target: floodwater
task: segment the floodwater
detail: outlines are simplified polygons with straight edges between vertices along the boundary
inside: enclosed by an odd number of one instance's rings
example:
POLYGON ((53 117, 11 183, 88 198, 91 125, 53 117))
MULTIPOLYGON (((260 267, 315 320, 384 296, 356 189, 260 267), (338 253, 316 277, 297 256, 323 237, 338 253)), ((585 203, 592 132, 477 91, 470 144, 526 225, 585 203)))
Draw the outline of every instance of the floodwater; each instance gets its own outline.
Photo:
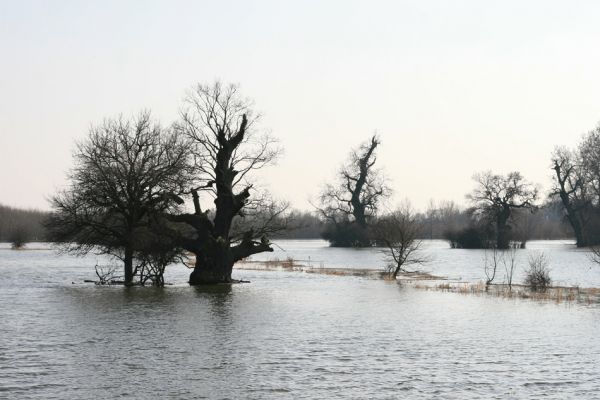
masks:
MULTIPOLYGON (((550 274, 554 285, 588 287, 600 287, 600 265, 592 263, 588 249, 577 249, 572 240, 552 240, 550 241, 529 241, 525 250, 516 250, 516 266, 513 277, 513 282, 522 282, 527 269, 529 257, 543 253, 549 263, 550 274)), ((324 266, 330 268, 362 268, 383 270, 387 263, 385 254, 381 249, 375 248, 350 249, 329 247, 327 242, 322 240, 287 240, 278 242, 274 252, 255 255, 251 259, 257 261, 296 259, 308 266, 317 267, 324 266)), ((423 265, 408 266, 408 269, 417 269, 453 280, 473 283, 486 279, 484 268, 486 255, 486 250, 458 249, 451 249, 445 240, 426 240, 422 242, 420 255, 429 260, 423 265)), ((501 262, 496 273, 496 283, 503 283, 506 279, 506 272, 501 262)), ((492 257, 491 251, 487 251, 488 259, 492 257)))
MULTIPOLYGON (((187 268, 173 265, 166 277, 173 285, 162 288, 98 287, 81 281, 94 278, 93 265, 106 262, 100 257, 73 258, 30 244, 31 250, 13 251, 0 247, 0 398, 39 399, 156 398, 264 399, 365 398, 381 399, 416 398, 472 399, 573 398, 598 399, 600 388, 600 341, 598 337, 600 306, 512 299, 423 291, 381 280, 302 273, 237 270, 234 277, 246 279, 253 283, 229 286, 195 287, 186 286, 187 268)), ((320 254, 337 254, 333 266, 360 267, 379 265, 377 252, 314 248, 315 242, 279 242, 287 251, 311 256, 311 262, 329 264, 320 254)), ((437 242, 426 244, 436 258, 428 268, 434 273, 458 271, 466 280, 477 274, 478 265, 456 267, 470 259, 481 261, 476 253, 465 256, 462 250, 445 249, 437 242), (441 265, 452 259, 453 267, 441 265)), ((564 243, 544 242, 539 244, 550 258, 553 276, 563 277, 560 256, 576 265, 590 260, 564 243)), ((579 266, 576 272, 582 285, 595 284, 600 271, 579 266)))

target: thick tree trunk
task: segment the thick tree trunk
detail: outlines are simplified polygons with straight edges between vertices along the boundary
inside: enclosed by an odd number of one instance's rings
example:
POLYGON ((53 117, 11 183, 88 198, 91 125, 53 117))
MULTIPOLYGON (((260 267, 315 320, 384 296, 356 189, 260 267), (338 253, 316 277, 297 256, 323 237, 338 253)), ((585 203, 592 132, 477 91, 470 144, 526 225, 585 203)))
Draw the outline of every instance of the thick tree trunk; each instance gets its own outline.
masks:
POLYGON ((207 263, 203 263, 199 260, 197 260, 194 270, 190 275, 189 282, 192 285, 207 284, 228 283, 232 282, 231 274, 232 274, 233 263, 222 261, 224 260, 212 260, 207 263))
POLYGON ((196 255, 195 267, 190 276, 189 283, 193 285, 202 284, 231 283, 231 277, 233 266, 235 261, 229 246, 223 245, 214 242, 210 245, 204 245, 202 251, 196 255))
POLYGON ((497 232, 496 247, 499 249, 508 249, 510 244, 510 228, 508 225, 508 219, 510 215, 510 211, 504 211, 497 216, 497 232))
POLYGON ((577 218, 573 218, 573 221, 571 221, 571 218, 568 218, 571 223, 576 239, 576 246, 579 247, 587 247, 588 243, 583 232, 583 230, 580 225, 578 221, 574 222, 577 218))
POLYGON ((133 251, 131 247, 127 246, 125 249, 124 260, 124 283, 127 287, 133 285, 133 251))
POLYGON ((585 234, 583 225, 580 220, 579 213, 575 210, 571 206, 569 202, 565 203, 563 199, 563 202, 567 215, 567 219, 570 223, 576 238, 576 247, 587 247, 589 244, 585 234))
POLYGON ((581 208, 575 208, 571 201, 570 194, 576 193, 577 187, 572 188, 568 191, 566 187, 566 182, 568 181, 572 168, 565 172, 562 165, 555 161, 555 166, 552 168, 555 170, 557 181, 559 188, 558 193, 566 212, 567 219, 571 225, 576 238, 576 243, 577 247, 586 247, 590 244, 585 233, 584 226, 582 221, 581 208))

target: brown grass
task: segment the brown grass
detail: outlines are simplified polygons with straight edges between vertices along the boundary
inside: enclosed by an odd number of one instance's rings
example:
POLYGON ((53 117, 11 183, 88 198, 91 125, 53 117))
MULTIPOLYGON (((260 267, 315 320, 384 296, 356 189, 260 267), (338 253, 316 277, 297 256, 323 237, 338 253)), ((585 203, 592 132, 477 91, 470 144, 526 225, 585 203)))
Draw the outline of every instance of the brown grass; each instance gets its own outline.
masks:
POLYGON ((528 299, 542 301, 550 301, 558 303, 565 302, 575 302, 591 304, 600 302, 600 288, 561 287, 563 286, 550 287, 545 291, 533 291, 527 286, 513 284, 511 289, 508 285, 500 284, 487 285, 482 281, 475 283, 470 283, 448 282, 433 284, 427 284, 423 282, 412 285, 414 287, 421 290, 436 291, 483 296, 483 295, 510 299, 528 299))
MULTIPOLYGON (((527 299, 541 301, 550 301, 558 303, 567 302, 576 302, 590 304, 600 302, 600 288, 561 287, 563 286, 550 287, 545 291, 533 291, 528 287, 524 285, 513 284, 512 287, 502 284, 496 284, 486 285, 484 281, 473 283, 447 281, 446 278, 418 271, 412 272, 402 272, 398 274, 396 281, 400 284, 406 284, 421 290, 455 293, 465 295, 488 296, 510 299, 527 299)), ((383 279, 387 281, 394 281, 393 277, 387 272, 370 269, 342 268, 325 268, 322 264, 318 267, 304 265, 302 260, 295 260, 289 257, 284 260, 275 259, 267 261, 244 261, 237 264, 234 268, 244 270, 279 271, 290 271, 337 276, 359 276, 374 279, 383 279)))
MULTIPOLYGON (((266 261, 244 261, 236 264, 234 268, 244 270, 279 271, 283 270, 316 274, 339 276, 359 276, 376 279, 390 279, 388 272, 370 269, 344 268, 325 268, 322 263, 319 267, 308 266, 304 264, 302 260, 295 260, 288 258, 285 260, 274 259, 266 261)), ((426 275, 415 273, 406 273, 406 275, 399 276, 399 278, 405 278, 411 280, 418 279, 419 276, 424 276, 426 275)))

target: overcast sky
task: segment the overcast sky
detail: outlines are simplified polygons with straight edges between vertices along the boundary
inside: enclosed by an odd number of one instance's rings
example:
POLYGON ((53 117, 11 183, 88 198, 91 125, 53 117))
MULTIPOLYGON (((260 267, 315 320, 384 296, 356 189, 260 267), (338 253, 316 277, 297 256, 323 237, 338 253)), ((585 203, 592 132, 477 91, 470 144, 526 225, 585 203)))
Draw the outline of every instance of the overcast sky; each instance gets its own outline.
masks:
POLYGON ((278 165, 264 172, 265 183, 277 197, 289 199, 295 207, 308 209, 324 183, 332 178, 349 151, 377 131, 382 139, 378 164, 386 170, 397 200, 408 198, 417 208, 425 208, 430 199, 465 202, 464 195, 472 189, 472 174, 487 169, 501 173, 517 170, 546 189, 550 186, 550 153, 556 145, 574 146, 583 133, 595 127, 600 119, 600 7, 599 1, 311 1, 48 1, 0 0, 0 204, 48 209, 47 197, 65 184, 65 175, 70 167, 74 141, 86 137, 90 125, 120 113, 130 116, 147 107, 165 126, 176 118, 185 92, 193 83, 221 80, 240 84, 243 94, 253 98, 264 116, 262 125, 278 137, 285 151, 278 165))

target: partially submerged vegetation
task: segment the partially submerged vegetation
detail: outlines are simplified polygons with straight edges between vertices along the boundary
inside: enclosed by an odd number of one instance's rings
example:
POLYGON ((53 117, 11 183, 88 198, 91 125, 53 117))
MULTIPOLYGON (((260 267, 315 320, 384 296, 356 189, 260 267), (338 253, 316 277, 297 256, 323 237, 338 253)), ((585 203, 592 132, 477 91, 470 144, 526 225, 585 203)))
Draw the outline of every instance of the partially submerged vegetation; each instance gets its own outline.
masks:
MULTIPOLYGON (((79 255, 89 252, 109 255, 123 263, 123 281, 126 285, 150 283, 163 286, 165 268, 188 253, 195 254, 195 265, 189 277, 189 284, 230 283, 233 265, 254 254, 273 251, 271 239, 276 235, 314 235, 317 231, 335 247, 383 247, 389 259, 388 275, 394 278, 410 275, 407 266, 424 263, 425 258, 419 254, 420 239, 445 237, 453 247, 493 249, 494 254, 485 268, 488 286, 493 284, 498 267, 504 267, 510 291, 515 267, 515 248, 523 248, 530 238, 569 237, 565 216, 580 246, 600 244, 600 153, 595 150, 600 142, 600 127, 587 134, 577 151, 557 150, 553 158, 556 181, 549 200, 539 205, 539 190, 516 170, 504 175, 487 171, 474 176, 475 188, 468 196, 472 208, 460 210, 454 203, 430 204, 426 212, 420 214, 406 208, 381 211, 392 190, 376 162, 382 141, 375 134, 353 151, 336 175, 336 181, 324 187, 314 214, 289 212, 286 201, 276 201, 253 180, 254 172, 274 163, 281 152, 276 140, 258 126, 259 116, 253 102, 240 94, 237 85, 224 85, 217 81, 211 85, 197 85, 188 92, 179 119, 166 127, 151 119, 149 110, 134 118, 114 118, 92 128, 88 138, 77 146, 67 188, 51 198, 53 211, 45 222, 45 239, 61 244, 65 249, 79 255), (508 256, 497 251, 514 251, 508 256)), ((526 282, 533 291, 543 291, 551 285, 550 275, 542 262, 528 269, 526 282)), ((13 223, 11 242, 16 250, 35 237, 30 231, 13 223)), ((0 236, 4 225, 0 217, 0 236)))
POLYGON ((532 290, 529 285, 513 284, 511 288, 506 284, 497 284, 487 285, 483 280, 476 283, 458 282, 450 282, 438 283, 431 285, 421 282, 414 282, 413 287, 424 290, 484 296, 488 296, 512 299, 527 299, 560 302, 578 302, 590 304, 600 302, 600 288, 588 288, 557 286, 553 287, 548 287, 543 291, 532 290))
POLYGON ((315 266, 308 260, 295 260, 292 258, 287 258, 283 260, 275 259, 264 261, 259 261, 245 260, 237 265, 235 269, 248 270, 273 271, 288 271, 309 273, 316 274, 344 276, 358 276, 367 278, 378 279, 392 280, 396 279, 401 280, 443 280, 443 277, 435 276, 423 271, 400 271, 395 279, 388 270, 380 270, 368 268, 326 268, 322 262, 315 266))
MULTIPOLYGON (((510 283, 494 284, 482 280, 474 283, 470 282, 451 281, 444 277, 434 275, 424 271, 400 271, 395 278, 388 271, 369 268, 326 268, 322 262, 315 266, 310 260, 297 260, 289 257, 283 260, 273 259, 265 261, 257 261, 245 260, 237 265, 235 269, 246 270, 273 271, 284 271, 339 276, 349 276, 362 277, 370 279, 381 279, 422 290, 496 297, 510 299, 527 299, 543 301, 566 302, 577 302, 589 304, 600 302, 600 288, 588 288, 547 285, 542 289, 529 283, 520 284, 510 283)), ((532 257, 536 266, 544 265, 545 256, 541 254, 532 257)))

